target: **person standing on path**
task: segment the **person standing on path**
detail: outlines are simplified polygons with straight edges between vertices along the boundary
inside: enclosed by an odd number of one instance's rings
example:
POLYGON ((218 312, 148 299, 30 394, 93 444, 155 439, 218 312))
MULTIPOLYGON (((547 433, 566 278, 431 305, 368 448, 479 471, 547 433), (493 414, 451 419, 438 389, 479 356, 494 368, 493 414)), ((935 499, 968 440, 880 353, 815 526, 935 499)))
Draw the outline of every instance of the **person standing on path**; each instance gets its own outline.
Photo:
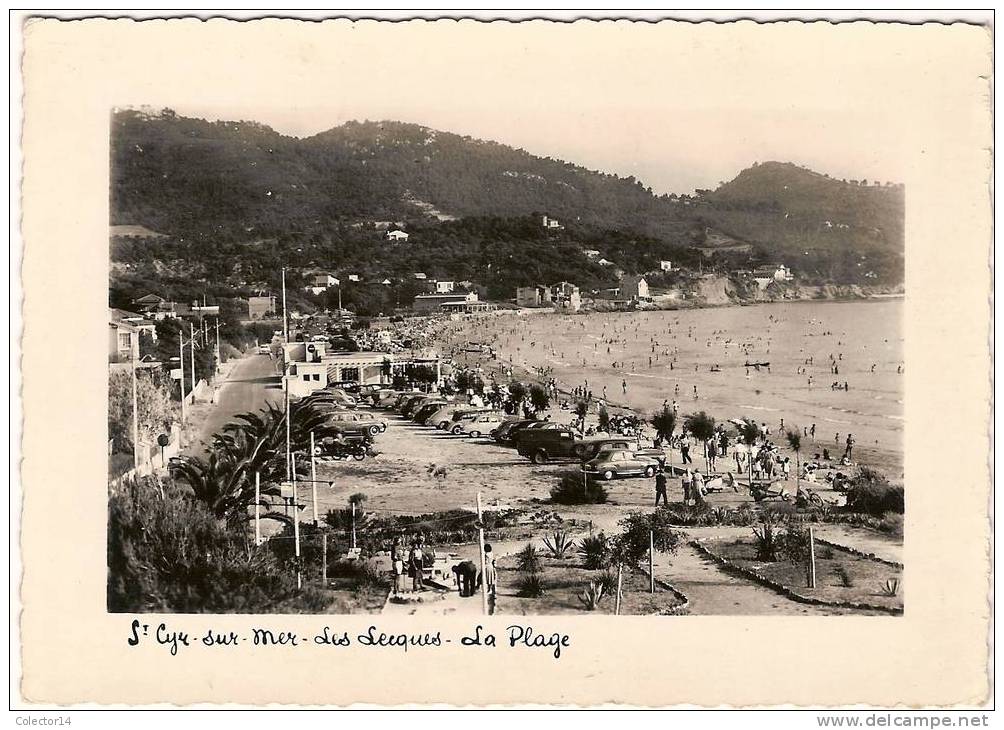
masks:
POLYGON ((655 502, 655 506, 658 508, 661 496, 664 506, 668 506, 667 481, 665 473, 660 469, 655 478, 655 487, 656 491, 655 502))
POLYGON ((843 458, 847 459, 849 461, 852 457, 852 450, 855 442, 853 438, 853 434, 849 433, 845 442, 846 446, 843 458))
POLYGON ((413 580, 413 591, 419 592, 424 590, 424 556, 422 548, 419 542, 415 541, 412 546, 409 556, 409 572, 413 580))
POLYGON ((484 580, 490 596, 494 598, 496 589, 496 580, 497 572, 494 554, 490 544, 486 544, 484 550, 484 557, 485 565, 484 580))

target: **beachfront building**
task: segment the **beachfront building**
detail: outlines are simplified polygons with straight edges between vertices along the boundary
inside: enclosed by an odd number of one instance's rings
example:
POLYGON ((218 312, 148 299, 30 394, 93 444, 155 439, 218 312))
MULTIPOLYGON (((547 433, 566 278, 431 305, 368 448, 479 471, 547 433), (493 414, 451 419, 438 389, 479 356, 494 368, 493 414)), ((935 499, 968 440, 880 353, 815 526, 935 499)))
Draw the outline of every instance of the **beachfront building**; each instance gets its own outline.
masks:
POLYGON ((551 298, 553 303, 556 308, 579 312, 581 306, 581 297, 579 287, 566 281, 563 281, 556 284, 551 287, 551 298))
POLYGON ((365 351, 329 353, 325 342, 299 342, 284 344, 283 351, 285 368, 284 385, 292 397, 302 397, 329 385, 340 384, 390 384, 395 374, 404 374, 410 367, 420 365, 434 368, 438 377, 441 372, 440 358, 433 352, 424 352, 412 354, 365 351))
POLYGON ((425 314, 434 313, 442 310, 443 305, 472 302, 478 302, 478 295, 473 292, 457 292, 459 293, 437 294, 426 294, 416 296, 413 303, 413 308, 415 312, 425 314))
POLYGON ((516 306, 529 308, 551 306, 556 308, 577 311, 581 308, 581 299, 579 287, 566 281, 563 281, 550 286, 541 284, 527 287, 518 287, 516 293, 516 306))
POLYGON ((776 264, 770 266, 760 267, 754 270, 752 274, 753 278, 761 289, 765 289, 774 282, 782 283, 791 281, 795 278, 791 270, 783 264, 776 264))
POLYGON ((635 301, 651 299, 648 283, 643 276, 633 276, 625 276, 621 283, 620 292, 620 298, 628 300, 635 301))

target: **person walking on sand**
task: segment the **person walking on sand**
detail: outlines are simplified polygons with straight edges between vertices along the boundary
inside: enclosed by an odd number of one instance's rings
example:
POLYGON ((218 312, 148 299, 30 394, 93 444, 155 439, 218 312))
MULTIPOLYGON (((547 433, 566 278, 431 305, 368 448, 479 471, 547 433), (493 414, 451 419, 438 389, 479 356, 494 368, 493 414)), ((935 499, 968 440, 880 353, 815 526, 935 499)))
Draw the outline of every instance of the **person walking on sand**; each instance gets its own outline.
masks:
POLYGON ((692 464, 693 461, 690 455, 691 441, 689 434, 686 431, 680 441, 681 459, 683 464, 692 464))
POLYGON ((664 506, 668 506, 667 481, 666 475, 662 469, 660 469, 655 476, 655 487, 656 491, 655 502, 655 506, 658 508, 661 496, 664 506))

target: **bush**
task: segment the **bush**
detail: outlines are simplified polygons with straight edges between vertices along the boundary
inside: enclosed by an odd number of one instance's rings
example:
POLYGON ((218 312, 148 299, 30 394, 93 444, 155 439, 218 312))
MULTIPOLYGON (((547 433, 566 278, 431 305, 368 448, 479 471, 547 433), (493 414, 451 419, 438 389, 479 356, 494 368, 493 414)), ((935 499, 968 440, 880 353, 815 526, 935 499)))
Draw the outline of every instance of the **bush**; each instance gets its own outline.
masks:
POLYGON ((600 575, 597 582, 602 588, 605 595, 614 594, 617 590, 617 576, 614 572, 607 570, 600 575))
POLYGON ((789 522, 779 539, 780 545, 780 552, 792 563, 797 564, 807 562, 809 554, 809 539, 808 530, 793 522, 789 522))
POLYGON ((606 503, 609 496, 607 491, 600 483, 590 480, 583 484, 583 476, 581 472, 567 472, 562 475, 558 485, 552 488, 550 493, 552 502, 565 505, 598 504, 606 503))
POLYGON ((591 570, 602 569, 610 566, 611 558, 611 550, 610 541, 602 531, 599 534, 586 537, 581 540, 578 552, 582 559, 585 568, 591 570))
POLYGON ((775 524, 769 520, 764 520, 758 528, 754 526, 753 530, 756 553, 756 559, 765 562, 772 562, 777 561, 781 548, 780 533, 775 524))
POLYGON ((579 595, 579 599, 588 611, 594 611, 598 608, 601 601, 604 596, 605 591, 602 585, 591 581, 582 594, 579 595))
POLYGON ((888 534, 899 537, 903 536, 904 519, 902 514, 891 512, 885 514, 882 518, 879 524, 879 530, 888 534))
POLYGON ((868 467, 862 467, 859 474, 853 482, 847 493, 847 508, 852 511, 871 515, 875 517, 882 517, 886 512, 904 513, 904 487, 890 484, 884 475, 868 467))
POLYGON ((542 569, 540 555, 536 548, 529 542, 525 548, 516 554, 518 569, 528 573, 539 573, 542 569))
POLYGON ((517 582, 516 586, 518 596, 526 598, 537 598, 542 596, 547 592, 539 574, 528 574, 521 577, 517 582))
POLYGON ((552 536, 544 536, 543 541, 551 556, 556 559, 563 559, 566 553, 573 545, 573 541, 566 531, 555 531, 552 536))
POLYGON ((109 495, 107 558, 108 568, 107 603, 109 612, 249 613, 282 610, 299 611, 316 609, 316 598, 297 592, 295 571, 265 548, 253 547, 242 530, 229 530, 206 510, 204 505, 186 497, 186 492, 172 482, 148 478, 127 483, 109 495))

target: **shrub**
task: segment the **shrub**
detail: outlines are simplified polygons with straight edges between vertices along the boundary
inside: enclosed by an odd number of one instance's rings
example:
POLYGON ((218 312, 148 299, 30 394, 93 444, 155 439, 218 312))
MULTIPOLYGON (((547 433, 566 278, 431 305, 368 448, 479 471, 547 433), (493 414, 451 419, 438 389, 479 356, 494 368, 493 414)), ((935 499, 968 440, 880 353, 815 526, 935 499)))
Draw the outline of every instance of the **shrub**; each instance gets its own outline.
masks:
POLYGON ((772 562, 777 561, 781 549, 780 538, 780 534, 775 525, 771 520, 765 519, 759 527, 754 527, 753 532, 756 551, 756 559, 765 562, 772 562))
POLYGON ((619 523, 623 530, 612 546, 613 558, 616 562, 628 565, 636 565, 648 555, 650 544, 661 552, 674 552, 681 540, 680 533, 674 530, 672 522, 665 510, 658 510, 651 514, 633 513, 621 519, 619 523))
POLYGON ((605 488, 599 483, 589 479, 584 485, 582 472, 566 472, 562 476, 558 484, 552 488, 550 493, 552 502, 565 505, 596 504, 606 503, 609 495, 605 488))
POLYGON ((881 517, 887 512, 904 513, 904 490, 902 486, 891 485, 885 476, 871 468, 862 467, 859 474, 854 480, 847 493, 847 506, 850 511, 881 517))
POLYGON ((789 522, 785 529, 780 536, 780 552, 792 563, 797 564, 807 562, 809 552, 809 538, 808 531, 794 522, 789 522))
POLYGON ((276 611, 281 606, 290 611, 310 610, 315 601, 297 592, 295 572, 267 549, 250 546, 243 530, 229 529, 212 515, 203 504, 187 497, 187 493, 170 481, 146 478, 128 482, 109 495, 107 555, 108 572, 107 605, 110 612, 247 613, 276 611))
POLYGON ((616 593, 617 587, 617 574, 611 571, 607 570, 599 575, 597 582, 602 588, 605 595, 613 594, 616 593))
POLYGON ((897 579, 888 579, 881 587, 881 594, 888 597, 895 597, 898 595, 900 587, 900 581, 897 579))
POLYGON ((516 586, 518 596, 526 598, 538 598, 546 593, 544 585, 539 575, 535 574, 529 574, 521 577, 517 582, 516 586))
POLYGON ((583 560, 584 568, 592 570, 601 569, 609 566, 611 558, 610 541, 604 533, 600 532, 599 534, 586 537, 581 540, 578 551, 583 560))
POLYGON ((854 581, 849 574, 844 566, 838 566, 833 570, 841 586, 846 587, 852 587, 855 585, 854 581))
POLYGON ((579 599, 588 611, 594 611, 598 608, 601 601, 604 596, 604 589, 602 585, 591 581, 582 594, 579 595, 579 599))
POLYGON ((559 559, 563 559, 567 551, 573 546, 573 542, 570 536, 565 531, 555 531, 552 536, 543 538, 544 543, 553 558, 559 559))
POLYGON ((529 542, 525 548, 516 554, 518 569, 528 573, 539 573, 542 569, 540 555, 536 548, 529 542))
POLYGON ((903 537, 903 527, 904 523, 902 514, 890 512, 883 516, 879 524, 879 530, 886 533, 899 537, 903 537))

